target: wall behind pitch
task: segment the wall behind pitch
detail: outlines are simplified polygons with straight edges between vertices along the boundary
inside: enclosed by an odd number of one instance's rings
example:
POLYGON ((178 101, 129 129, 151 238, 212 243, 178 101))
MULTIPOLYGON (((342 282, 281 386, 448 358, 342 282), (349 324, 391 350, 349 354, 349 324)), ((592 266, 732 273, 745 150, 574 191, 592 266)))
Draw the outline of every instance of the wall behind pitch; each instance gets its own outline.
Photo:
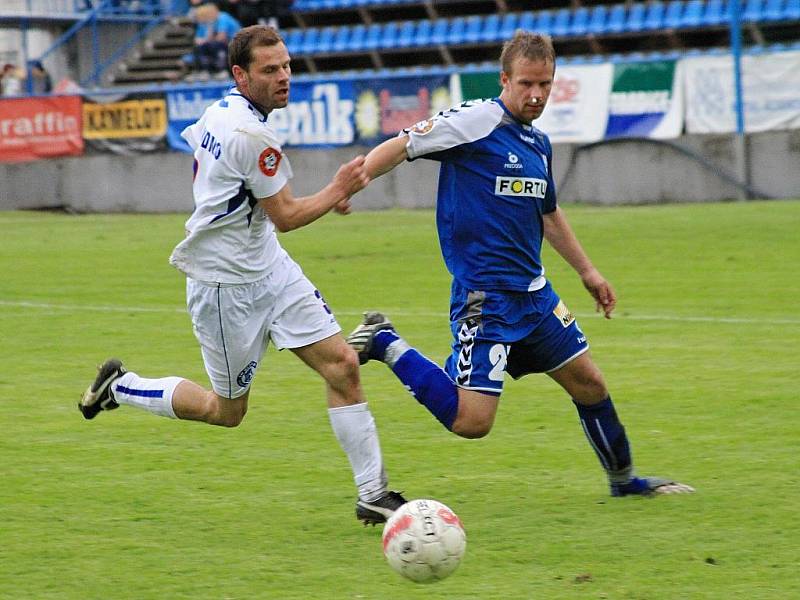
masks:
MULTIPOLYGON (((669 146, 634 140, 589 146, 555 145, 554 171, 560 201, 599 204, 642 204, 739 199, 739 189, 723 178, 724 173, 732 173, 736 149, 735 137, 727 135, 695 135, 682 137, 676 142, 683 152, 669 146), (696 154, 703 162, 687 156, 686 152, 696 154)), ((171 152, 136 156, 99 155, 0 165, 0 209, 62 208, 79 212, 169 212, 190 213, 193 208, 191 189, 191 155, 171 152)), ((747 143, 751 172, 751 184, 764 198, 800 198, 800 130, 749 134, 747 143)), ((431 161, 420 160, 404 164, 374 182, 354 199, 354 209, 427 208, 434 207, 438 164, 431 161)), ((295 175, 291 185, 297 196, 316 192, 328 182, 339 166, 367 148, 348 147, 327 150, 287 149, 295 175)))

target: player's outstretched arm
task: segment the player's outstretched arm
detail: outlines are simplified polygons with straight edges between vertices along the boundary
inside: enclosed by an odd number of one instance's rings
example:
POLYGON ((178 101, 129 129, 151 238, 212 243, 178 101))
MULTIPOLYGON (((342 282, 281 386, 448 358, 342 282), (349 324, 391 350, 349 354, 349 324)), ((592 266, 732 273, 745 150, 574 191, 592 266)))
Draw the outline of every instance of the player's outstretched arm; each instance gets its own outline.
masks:
POLYGON ((544 236, 551 245, 579 275, 584 285, 595 300, 597 312, 602 311, 606 318, 610 318, 616 304, 616 295, 611 285, 594 266, 579 242, 561 209, 557 207, 555 211, 543 215, 544 229, 544 236))
POLYGON ((275 195, 259 199, 259 203, 263 208, 278 230, 282 232, 290 231, 306 225, 316 220, 334 208, 343 213, 349 212, 349 197, 364 188, 370 182, 364 167, 365 156, 359 156, 340 167, 329 184, 315 194, 299 198, 294 197, 288 184, 275 195))
POLYGON ((374 179, 390 171, 408 158, 406 147, 408 140, 408 135, 402 135, 388 140, 375 147, 367 154, 365 162, 365 169, 370 179, 374 179))

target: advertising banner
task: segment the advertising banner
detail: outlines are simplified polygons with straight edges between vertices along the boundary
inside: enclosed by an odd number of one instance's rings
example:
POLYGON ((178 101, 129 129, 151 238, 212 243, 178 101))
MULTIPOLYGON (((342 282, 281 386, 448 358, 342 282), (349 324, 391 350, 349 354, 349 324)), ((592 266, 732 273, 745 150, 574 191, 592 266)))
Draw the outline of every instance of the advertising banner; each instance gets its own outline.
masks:
POLYGON ((492 72, 470 73, 465 73, 460 76, 461 97, 464 101, 476 99, 489 99, 499 96, 502 90, 499 71, 490 71, 492 72))
POLYGON ((286 108, 275 110, 270 113, 269 119, 278 134, 279 143, 289 146, 314 147, 332 147, 352 144, 355 140, 355 134, 353 118, 354 108, 354 89, 352 81, 330 81, 326 82, 304 82, 292 83, 289 103, 286 108))
POLYGON ((609 115, 605 134, 605 138, 622 137, 647 137, 660 139, 675 138, 681 134, 683 125, 683 99, 681 78, 675 76, 676 68, 676 61, 655 61, 614 65, 613 80, 609 108, 609 115))
POLYGON ((564 66, 557 69, 549 101, 542 116, 533 123, 536 127, 548 134, 553 143, 582 143, 598 141, 604 137, 607 122, 613 69, 611 64, 564 66))
MULTIPOLYGON (((742 57, 742 79, 745 131, 750 132, 796 128, 800 128, 800 53, 795 51, 742 57)), ((689 58, 683 61, 686 92, 686 128, 688 133, 728 133, 736 131, 736 126, 733 61, 731 56, 689 58)))
POLYGON ((202 115, 205 109, 215 101, 223 97, 231 86, 217 86, 198 89, 190 89, 167 92, 166 97, 168 119, 166 137, 168 146, 174 150, 190 153, 191 149, 180 135, 183 129, 197 121, 202 115))
MULTIPOLYGON (((292 82, 288 107, 269 112, 269 121, 277 133, 279 142, 284 146, 315 147, 332 147, 352 144, 355 139, 353 120, 353 84, 349 81, 335 82, 292 82)), ((182 130, 199 119, 207 106, 224 96, 229 91, 230 86, 222 86, 172 92, 167 93, 167 107, 168 117, 167 140, 170 148, 189 153, 191 149, 180 136, 182 130)))
POLYGON ((419 77, 399 77, 376 80, 363 80, 355 83, 356 104, 355 111, 355 121, 359 143, 366 145, 374 145, 394 136, 403 129, 451 107, 454 103, 450 93, 450 79, 448 75, 419 77))
POLYGON ((84 144, 81 132, 82 123, 81 98, 77 96, 62 96, 58 97, 36 97, 0 100, 0 161, 8 162, 27 161, 58 156, 81 155, 84 149, 84 144))
POLYGON ((166 104, 162 96, 140 95, 114 97, 100 96, 98 100, 84 97, 83 110, 83 136, 88 147, 98 151, 126 155, 150 152, 164 149, 167 125, 166 104))

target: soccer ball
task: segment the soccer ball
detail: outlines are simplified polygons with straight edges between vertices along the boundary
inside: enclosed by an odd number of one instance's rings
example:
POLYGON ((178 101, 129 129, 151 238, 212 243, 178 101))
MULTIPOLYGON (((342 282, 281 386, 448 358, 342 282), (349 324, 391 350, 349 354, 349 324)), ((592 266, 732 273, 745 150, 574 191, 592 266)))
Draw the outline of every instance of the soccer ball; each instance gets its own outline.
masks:
POLYGON ((405 577, 419 583, 426 583, 446 578, 458 567, 466 549, 466 535, 459 517, 445 505, 437 501, 429 499, 416 499, 408 502, 396 511, 385 524, 382 537, 384 554, 390 566, 396 571, 405 577))

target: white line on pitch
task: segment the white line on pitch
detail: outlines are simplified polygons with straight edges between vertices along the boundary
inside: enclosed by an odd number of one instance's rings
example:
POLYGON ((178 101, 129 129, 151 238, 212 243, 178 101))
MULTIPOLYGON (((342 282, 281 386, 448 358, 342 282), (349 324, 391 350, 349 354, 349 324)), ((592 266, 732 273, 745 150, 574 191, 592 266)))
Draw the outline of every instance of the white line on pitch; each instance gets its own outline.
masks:
MULTIPOLYGON (((68 311, 139 313, 185 313, 187 309, 176 307, 155 307, 100 305, 77 305, 23 301, 6 301, 0 300, 0 306, 24 308, 68 311)), ((614 317, 623 320, 700 322, 734 324, 796 325, 800 325, 800 319, 780 318, 717 317, 666 315, 618 315, 614 317)), ((443 312, 427 311, 418 311, 402 309, 385 309, 391 316, 410 317, 436 317, 447 318, 447 314, 443 312)), ((336 310, 335 314, 345 316, 360 316, 362 311, 354 311, 336 310)), ((578 318, 600 318, 596 313, 575 313, 578 318)))

